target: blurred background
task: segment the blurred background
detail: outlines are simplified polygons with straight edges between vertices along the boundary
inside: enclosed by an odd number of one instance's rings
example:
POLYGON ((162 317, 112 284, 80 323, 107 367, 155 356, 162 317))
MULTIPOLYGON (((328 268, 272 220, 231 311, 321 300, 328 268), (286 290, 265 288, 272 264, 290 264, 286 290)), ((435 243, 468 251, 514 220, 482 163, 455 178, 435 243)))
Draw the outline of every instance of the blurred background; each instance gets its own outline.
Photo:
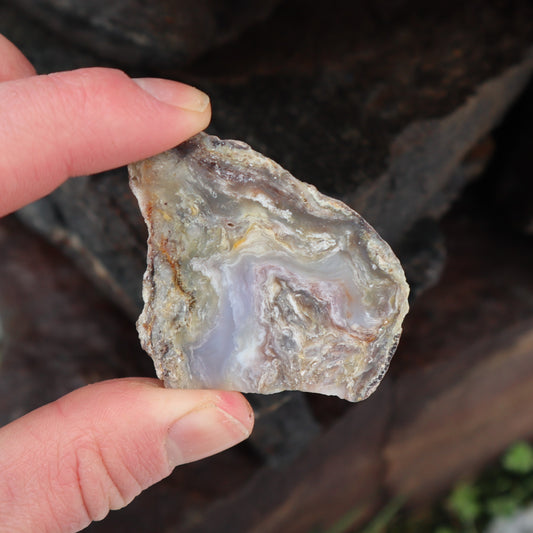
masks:
MULTIPOLYGON (((124 69, 130 76, 162 76, 194 84, 212 96, 213 118, 209 133, 244 140, 323 192, 344 200, 374 225, 400 257, 412 288, 412 308, 389 372, 373 397, 356 405, 337 399, 296 392, 250 397, 258 421, 250 441, 210 459, 182 467, 122 510, 89 527, 92 532, 325 533, 395 531, 533 531, 528 505, 533 501, 533 414, 533 83, 533 4, 525 0, 476 0, 426 3, 418 0, 331 0, 327 3, 298 0, 151 0, 92 0, 0 0, 0 31, 25 53, 41 73, 99 65, 124 69)), ((1 425, 84 384, 113 377, 154 374, 150 358, 139 348, 134 322, 141 308, 141 282, 145 264, 146 231, 128 184, 125 167, 104 174, 73 179, 49 196, 0 221, 0 421, 1 425)))

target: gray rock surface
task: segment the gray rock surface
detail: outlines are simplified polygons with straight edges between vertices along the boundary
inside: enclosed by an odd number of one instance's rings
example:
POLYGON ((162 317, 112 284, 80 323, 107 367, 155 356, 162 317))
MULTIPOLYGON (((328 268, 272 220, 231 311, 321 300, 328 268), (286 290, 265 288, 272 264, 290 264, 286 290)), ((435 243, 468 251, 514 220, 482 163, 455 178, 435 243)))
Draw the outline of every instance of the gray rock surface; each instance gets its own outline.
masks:
POLYGON ((138 344, 134 327, 115 306, 111 305, 105 296, 94 290, 91 282, 76 269, 59 251, 30 231, 14 218, 0 220, 0 355, 0 426, 78 387, 100 380, 131 375, 151 375, 152 371, 138 344))
POLYGON ((489 171, 493 184, 491 188, 491 199, 495 204, 503 220, 512 224, 515 229, 529 235, 533 235, 533 182, 530 177, 533 166, 533 79, 507 117, 505 127, 499 128, 494 135, 498 147, 489 171), (503 175, 503 179, 498 178, 503 175))
POLYGON ((122 168, 95 176, 78 177, 67 182, 49 197, 29 205, 19 212, 19 217, 64 250, 97 285, 128 313, 132 320, 136 318, 142 306, 140 285, 146 265, 146 244, 147 232, 136 203, 129 188, 126 169, 122 168))
POLYGON ((280 0, 264 0, 258 3, 235 0, 220 2, 216 0, 153 0, 149 2, 138 0, 124 0, 117 2, 101 0, 12 0, 13 5, 24 9, 26 13, 78 45, 82 44, 89 50, 108 59, 135 66, 142 64, 148 66, 182 66, 202 53, 236 36, 247 27, 268 15, 280 0))

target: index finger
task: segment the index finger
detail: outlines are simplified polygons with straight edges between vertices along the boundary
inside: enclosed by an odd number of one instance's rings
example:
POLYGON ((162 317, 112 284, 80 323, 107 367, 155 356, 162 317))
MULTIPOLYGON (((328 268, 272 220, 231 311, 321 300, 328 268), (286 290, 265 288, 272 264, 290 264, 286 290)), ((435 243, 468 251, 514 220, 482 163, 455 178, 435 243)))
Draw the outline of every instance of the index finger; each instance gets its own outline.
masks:
POLYGON ((5 214, 47 194, 71 176, 94 173, 117 167, 171 148, 205 128, 209 122, 211 113, 208 97, 196 89, 180 83, 167 80, 151 79, 133 80, 121 71, 101 68, 91 68, 0 83, 0 215, 5 214))

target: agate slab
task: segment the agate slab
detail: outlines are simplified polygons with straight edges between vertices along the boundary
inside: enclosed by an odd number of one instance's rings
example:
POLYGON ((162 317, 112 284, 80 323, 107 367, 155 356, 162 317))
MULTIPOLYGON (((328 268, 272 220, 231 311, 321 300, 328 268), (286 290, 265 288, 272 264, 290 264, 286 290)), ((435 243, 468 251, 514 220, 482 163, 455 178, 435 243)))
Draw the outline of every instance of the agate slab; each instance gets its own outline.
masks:
POLYGON ((130 166, 130 183, 149 229, 147 267, 143 284, 144 308, 137 325, 141 343, 154 360, 157 374, 171 388, 210 388, 262 393, 297 390, 333 395, 352 401, 364 399, 375 389, 387 369, 401 333, 401 323, 408 309, 408 288, 401 265, 390 248, 361 216, 343 203, 320 193, 315 187, 299 181, 273 161, 238 141, 225 141, 201 133, 176 148, 130 166))

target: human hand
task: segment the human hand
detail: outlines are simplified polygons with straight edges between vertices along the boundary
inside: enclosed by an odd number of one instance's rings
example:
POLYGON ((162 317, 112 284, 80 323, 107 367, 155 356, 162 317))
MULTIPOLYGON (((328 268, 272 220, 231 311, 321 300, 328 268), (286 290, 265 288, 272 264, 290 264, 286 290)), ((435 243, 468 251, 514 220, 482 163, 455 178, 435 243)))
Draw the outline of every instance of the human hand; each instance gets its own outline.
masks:
MULTIPOLYGON (((241 394, 232 392, 167 390, 155 379, 130 378, 103 382, 85 387, 34 411, 0 429, 0 532, 64 532, 81 530, 92 521, 104 518, 109 511, 125 506, 144 489, 168 475, 175 466, 214 454, 245 439, 251 431, 253 420, 251 408, 241 394)), ((0 36, 0 215, 6 214, 31 201, 46 195, 70 176, 100 172, 166 150, 205 128, 210 120, 209 98, 193 88, 167 80, 141 80, 136 83, 119 71, 107 69, 86 69, 47 76, 36 76, 33 67, 11 43, 0 36)))

